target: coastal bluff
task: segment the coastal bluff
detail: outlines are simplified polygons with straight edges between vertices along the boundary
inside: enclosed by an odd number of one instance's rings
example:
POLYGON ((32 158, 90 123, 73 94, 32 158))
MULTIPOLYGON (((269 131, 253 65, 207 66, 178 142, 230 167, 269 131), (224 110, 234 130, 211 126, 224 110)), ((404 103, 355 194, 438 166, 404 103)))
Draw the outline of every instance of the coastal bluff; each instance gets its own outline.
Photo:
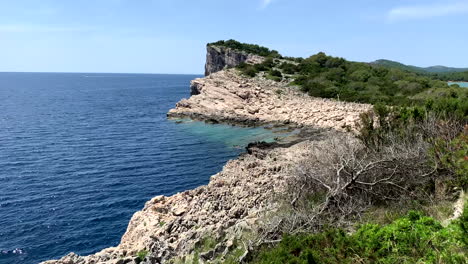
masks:
POLYGON ((371 105, 341 102, 332 100, 309 97, 287 82, 278 82, 259 76, 252 78, 241 75, 234 67, 240 63, 261 63, 265 57, 248 54, 223 47, 207 46, 206 78, 194 79, 191 84, 191 97, 178 102, 175 108, 168 112, 168 118, 188 118, 214 123, 226 123, 245 126, 275 125, 299 128, 305 132, 285 142, 249 144, 246 152, 236 159, 229 161, 220 172, 210 178, 210 182, 206 185, 170 196, 157 196, 146 203, 143 209, 134 214, 119 245, 88 256, 82 256, 72 253, 58 260, 45 261, 41 264, 122 264, 187 263, 224 263, 228 258, 240 262, 248 255, 250 244, 250 238, 257 230, 266 215, 278 209, 278 204, 274 197, 285 191, 287 179, 299 161, 309 154, 312 144, 319 144, 331 134, 339 134, 354 128, 360 114, 371 109, 371 105))
POLYGON ((235 69, 228 69, 211 74, 205 78, 201 78, 191 81, 192 96, 177 103, 175 108, 169 111, 168 118, 189 118, 202 121, 227 123, 235 125, 254 126, 270 124, 303 127, 310 127, 331 128, 344 131, 355 128, 356 123, 359 119, 360 114, 371 109, 371 105, 337 101, 329 99, 315 98, 309 96, 287 82, 278 82, 259 76, 252 78, 243 76, 235 69))
POLYGON ((222 70, 229 67, 234 67, 244 62, 254 64, 263 62, 264 57, 229 48, 228 47, 212 45, 207 45, 207 49, 205 69, 205 77, 211 74, 222 70))

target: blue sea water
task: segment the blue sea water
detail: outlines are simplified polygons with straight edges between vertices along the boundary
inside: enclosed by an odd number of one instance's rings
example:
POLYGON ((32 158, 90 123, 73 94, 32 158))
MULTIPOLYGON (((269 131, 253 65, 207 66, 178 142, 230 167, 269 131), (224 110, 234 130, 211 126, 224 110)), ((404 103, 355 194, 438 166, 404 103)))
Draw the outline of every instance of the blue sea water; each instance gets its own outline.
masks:
POLYGON ((468 87, 468 82, 448 82, 449 85, 457 84, 461 87, 468 87))
POLYGON ((146 201, 157 195, 169 195, 206 184, 210 176, 221 170, 226 161, 238 155, 247 143, 260 140, 271 140, 278 135, 271 131, 260 128, 241 128, 224 125, 209 125, 198 122, 177 122, 166 119, 166 113, 179 99, 189 96, 189 81, 200 76, 188 75, 99 74, 36 73, 0 73, 0 263, 19 263, 30 264, 53 258, 58 258, 72 251, 84 255, 118 244, 133 213, 141 209, 146 201))

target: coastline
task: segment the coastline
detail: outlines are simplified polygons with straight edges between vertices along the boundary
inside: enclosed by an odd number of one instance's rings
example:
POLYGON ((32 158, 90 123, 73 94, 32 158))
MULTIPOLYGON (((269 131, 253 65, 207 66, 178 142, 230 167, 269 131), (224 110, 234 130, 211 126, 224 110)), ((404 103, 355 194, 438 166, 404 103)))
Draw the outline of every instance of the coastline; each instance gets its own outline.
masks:
POLYGON ((249 79, 240 76, 233 70, 225 70, 191 82, 199 90, 199 94, 180 101, 168 114, 168 118, 187 118, 213 123, 222 123, 245 126, 278 126, 293 129, 299 129, 299 133, 293 135, 272 143, 252 143, 246 148, 247 152, 227 162, 220 172, 211 176, 209 184, 170 196, 156 196, 146 203, 143 209, 134 214, 119 245, 85 257, 71 253, 61 259, 43 262, 45 264, 137 263, 164 263, 170 260, 179 259, 186 261, 196 256, 205 261, 210 261, 224 257, 227 252, 237 248, 244 253, 248 251, 248 246, 241 243, 245 236, 255 233, 264 215, 277 209, 276 195, 284 190, 286 179, 299 160, 308 153, 311 142, 319 142, 329 137, 330 133, 341 133, 354 129, 354 124, 361 113, 370 109, 369 105, 355 104, 307 97, 284 83, 279 83, 261 78, 249 79), (151 252, 143 262, 137 257, 143 252, 151 252), (211 249, 203 248, 207 239, 211 239, 211 249), (300 109, 308 110, 301 113, 300 109), (278 95, 277 90, 283 91, 278 95))
POLYGON ((217 122, 243 126, 254 126, 271 125, 284 126, 331 128, 340 131, 348 131, 354 129, 361 113, 369 111, 372 106, 364 104, 344 102, 328 99, 310 97, 297 89, 297 87, 290 86, 288 82, 277 82, 261 77, 250 78, 242 76, 234 69, 228 69, 219 72, 213 73, 206 77, 193 80, 191 84, 192 96, 188 99, 183 99, 177 103, 175 108, 168 111, 168 118, 188 118, 213 123, 217 122))
POLYGON ((468 82, 466 81, 448 81, 447 83, 450 85, 454 85, 456 84, 460 86, 461 88, 465 88, 468 87, 468 82))
POLYGON ((144 208, 133 215, 119 245, 115 247, 108 248, 89 256, 81 256, 71 253, 61 259, 41 262, 45 264, 70 264, 113 263, 117 264, 126 263, 162 263, 179 258, 189 262, 194 256, 195 251, 201 259, 206 261, 214 259, 224 252, 240 246, 240 241, 244 240, 244 236, 256 232, 255 227, 259 224, 266 213, 273 211, 276 207, 274 200, 276 195, 284 190, 287 172, 303 154, 308 152, 308 141, 319 141, 327 138, 328 133, 339 133, 328 129, 301 129, 301 132, 272 143, 251 143, 239 157, 228 161, 220 172, 212 176, 208 184, 170 196, 157 196, 146 202, 144 208), (200 250, 208 238, 215 240, 214 250, 200 250), (146 257, 148 262, 140 262, 137 257, 143 251, 156 252, 156 254, 146 257))

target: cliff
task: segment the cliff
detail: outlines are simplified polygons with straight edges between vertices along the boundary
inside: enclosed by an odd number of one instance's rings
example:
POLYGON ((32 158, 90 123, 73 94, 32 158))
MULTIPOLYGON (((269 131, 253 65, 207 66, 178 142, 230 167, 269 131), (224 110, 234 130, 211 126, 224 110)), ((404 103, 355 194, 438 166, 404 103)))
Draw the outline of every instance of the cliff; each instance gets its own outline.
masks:
POLYGON ((320 144, 320 141, 339 130, 345 130, 353 127, 360 114, 370 109, 370 105, 348 103, 308 97, 287 83, 268 80, 261 76, 250 78, 242 76, 234 69, 223 69, 227 66, 234 66, 242 62, 254 63, 263 61, 263 57, 243 53, 228 48, 208 46, 206 70, 209 76, 192 81, 190 98, 181 100, 167 115, 172 118, 185 117, 212 122, 223 122, 241 125, 257 125, 268 124, 285 125, 302 128, 300 135, 281 143, 251 145, 246 153, 226 164, 221 172, 211 177, 208 185, 176 194, 170 197, 158 196, 147 202, 142 210, 134 214, 118 247, 109 248, 90 256, 79 256, 72 253, 59 260, 48 261, 43 264, 86 264, 105 263, 109 264, 140 263, 166 263, 174 261, 189 263, 194 259, 199 259, 201 263, 212 262, 222 263, 229 258, 239 261, 247 254, 249 246, 246 237, 256 234, 264 216, 279 208, 274 198, 284 191, 286 180, 299 161, 311 151, 310 144, 320 144))
POLYGON ((256 63, 261 63, 264 59, 264 57, 229 48, 221 46, 207 45, 207 51, 205 69, 205 77, 211 74, 222 70, 228 67, 234 67, 238 65, 243 62, 255 64, 256 63))
POLYGON ((327 99, 309 97, 287 82, 278 82, 267 79, 261 76, 251 78, 240 75, 236 69, 228 69, 210 75, 204 78, 196 79, 191 82, 192 96, 188 99, 184 99, 177 103, 175 108, 169 111, 168 116, 172 118, 188 118, 213 122, 221 122, 239 125, 253 125, 272 124, 327 128, 342 130, 353 128, 360 114, 371 109, 371 105, 343 102, 327 99))

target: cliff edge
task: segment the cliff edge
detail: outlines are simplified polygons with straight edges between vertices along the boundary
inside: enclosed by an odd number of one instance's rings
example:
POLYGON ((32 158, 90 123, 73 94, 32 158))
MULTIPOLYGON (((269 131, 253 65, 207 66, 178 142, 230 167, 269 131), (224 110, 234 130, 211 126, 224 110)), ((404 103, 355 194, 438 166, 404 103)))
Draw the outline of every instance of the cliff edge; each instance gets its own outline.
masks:
POLYGON ((283 144, 254 144, 248 147, 248 152, 227 163, 221 172, 211 177, 209 184, 168 197, 158 196, 147 202, 142 210, 135 213, 119 245, 88 256, 81 256, 71 253, 61 259, 43 262, 43 264, 119 264, 132 263, 136 264, 173 263, 190 263, 195 260, 205 263, 223 263, 226 259, 233 258, 238 263, 247 254, 249 246, 245 241, 251 235, 257 232, 257 228, 265 215, 277 209, 276 195, 284 191, 287 178, 298 162, 310 152, 310 144, 317 144, 331 133, 352 128, 361 113, 370 110, 370 105, 340 102, 332 100, 313 98, 303 94, 287 82, 276 82, 260 76, 253 78, 243 76, 235 69, 225 69, 243 62, 254 64, 262 62, 265 58, 259 55, 247 54, 227 47, 207 46, 206 77, 194 80, 191 84, 192 97, 179 101, 175 108, 169 111, 168 117, 177 118, 181 117, 212 122, 222 122, 240 125, 255 126, 265 124, 285 125, 303 128, 302 136, 283 144))
POLYGON ((248 53, 230 48, 222 46, 211 45, 209 43, 207 46, 207 51, 205 69, 205 77, 211 74, 222 70, 230 67, 234 67, 244 62, 254 64, 261 63, 264 59, 264 57, 253 54, 248 53))

